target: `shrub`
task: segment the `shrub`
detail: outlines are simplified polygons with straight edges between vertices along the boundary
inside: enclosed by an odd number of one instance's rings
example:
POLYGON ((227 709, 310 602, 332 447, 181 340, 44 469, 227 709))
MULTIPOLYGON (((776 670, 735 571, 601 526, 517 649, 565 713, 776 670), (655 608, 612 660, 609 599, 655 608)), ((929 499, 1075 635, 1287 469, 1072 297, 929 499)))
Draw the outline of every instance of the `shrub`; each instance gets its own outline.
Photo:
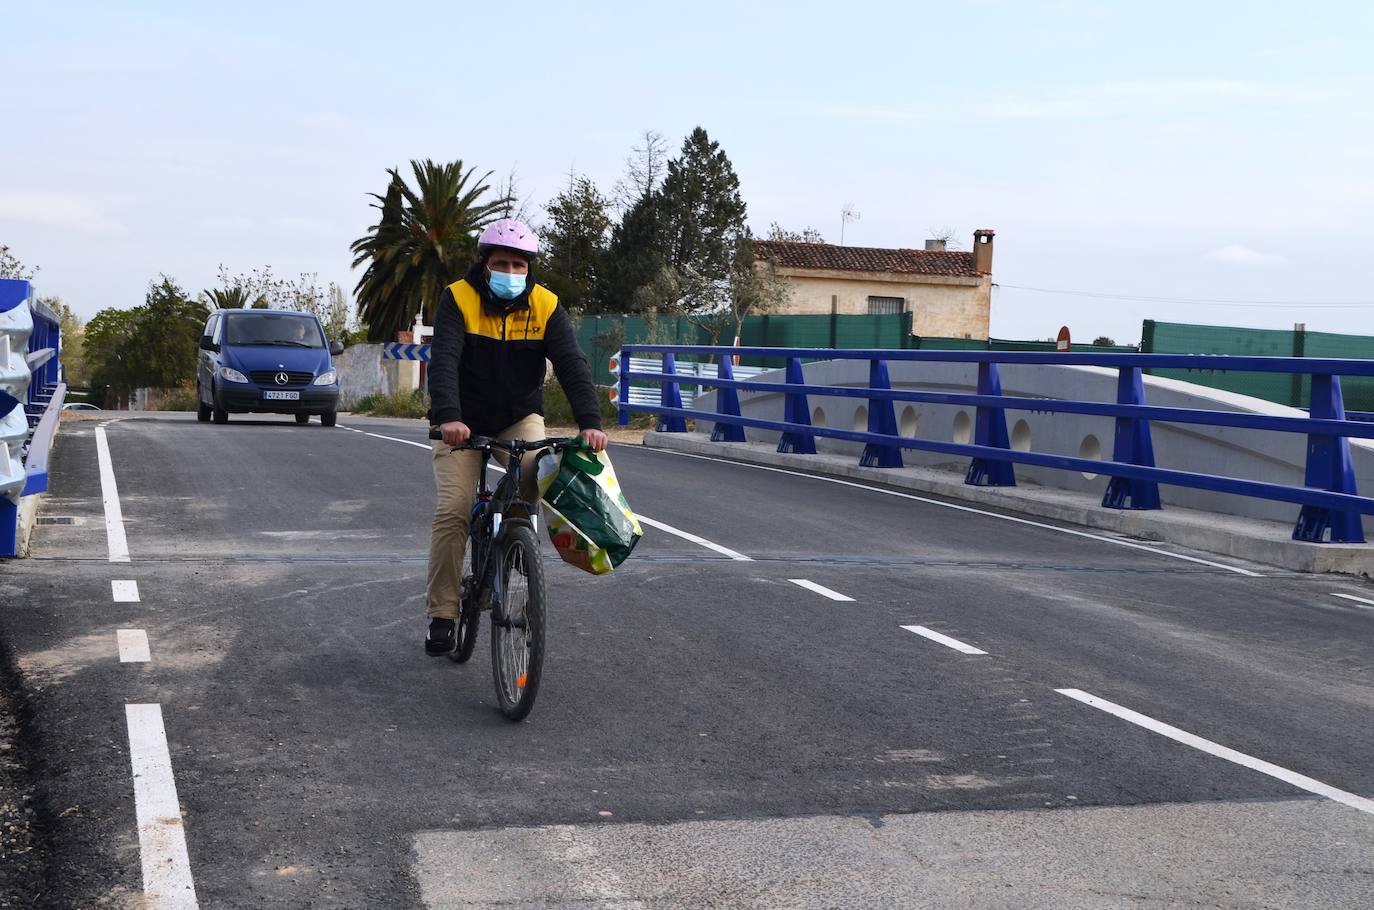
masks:
POLYGON ((353 409, 353 413, 374 416, 413 418, 426 418, 430 405, 429 396, 422 390, 418 389, 410 392, 397 392, 389 395, 375 394, 365 396, 359 400, 353 409))
MULTIPOLYGON (((576 426, 576 422, 565 392, 556 379, 549 379, 543 391, 545 420, 549 426, 576 426)), ((608 388, 596 387, 603 426, 608 428, 616 425, 618 418, 618 408, 610 401, 608 388)), ((631 416, 630 426, 636 428, 652 427, 656 418, 652 415, 636 414, 631 416)))
POLYGON ((199 403, 194 379, 183 383, 175 388, 166 389, 156 388, 149 391, 146 408, 151 411, 196 411, 199 403))

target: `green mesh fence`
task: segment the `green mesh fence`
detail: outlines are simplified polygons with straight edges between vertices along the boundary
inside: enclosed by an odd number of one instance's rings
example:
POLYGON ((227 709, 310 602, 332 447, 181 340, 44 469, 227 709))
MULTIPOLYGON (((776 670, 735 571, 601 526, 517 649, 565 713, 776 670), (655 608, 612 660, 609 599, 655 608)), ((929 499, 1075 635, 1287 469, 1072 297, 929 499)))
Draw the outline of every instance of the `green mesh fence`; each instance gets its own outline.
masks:
MULTIPOLYGON (((746 317, 741 332, 741 345, 759 347, 831 348, 883 348, 900 349, 914 346, 914 339, 910 332, 912 315, 905 313, 877 315, 769 315, 746 317)), ((609 358, 624 344, 648 343, 657 344, 712 345, 709 333, 685 317, 663 317, 647 320, 642 316, 582 316, 578 323, 578 340, 592 365, 595 381, 604 385, 614 384, 619 379, 608 371, 609 358)), ((780 368, 785 366, 786 358, 742 358, 743 365, 780 368)), ((733 327, 723 331, 716 344, 731 344, 733 327)))
MULTIPOLYGON (((984 340, 944 337, 927 337, 914 338, 913 347, 932 350, 984 350, 1054 352, 1056 348, 1056 341, 1044 341, 993 339, 984 340)), ((1091 345, 1074 343, 1071 350, 1076 353, 1135 353, 1139 349, 1133 345, 1091 345)))
MULTIPOLYGON (((744 346, 815 348, 916 348, 934 350, 1054 351, 1054 341, 990 340, 912 336, 910 313, 878 315, 771 315, 747 317, 742 328, 741 341, 744 346)), ((1139 350, 1144 353, 1211 354, 1254 356, 1299 356, 1356 359, 1374 359, 1374 337, 1313 332, 1170 323, 1145 320, 1139 350)), ((685 317, 606 316, 581 316, 577 334, 599 384, 612 385, 619 379, 608 371, 608 359, 624 344, 641 343, 704 345, 713 343, 708 332, 685 317)), ((1309 405, 1310 380, 1307 376, 1229 371, 1153 370, 1156 374, 1298 407, 1309 405)), ((1346 409, 1374 412, 1374 378, 1343 377, 1342 388, 1346 409)), ((1101 346, 1073 344, 1073 352, 1135 352, 1136 346, 1101 346)), ((743 358, 747 366, 785 367, 785 358, 743 358)), ((731 343, 727 328, 716 343, 731 343)))
MULTIPOLYGON (((1374 337, 1288 330, 1271 330, 1158 322, 1146 319, 1142 332, 1142 351, 1148 353, 1219 354, 1236 356, 1323 357, 1346 359, 1374 359, 1374 337)), ((1308 407, 1310 400, 1310 378, 1304 375, 1274 374, 1228 371, 1152 370, 1154 374, 1248 395, 1295 407, 1308 407)), ((1374 378, 1344 377, 1341 384, 1347 410, 1374 411, 1374 378)))
MULTIPOLYGON (((1314 332, 1303 332, 1303 356, 1348 359, 1374 359, 1374 337, 1314 332)), ((1347 410, 1374 412, 1374 377, 1342 377, 1341 382, 1344 404, 1347 410)), ((1304 392, 1302 406, 1308 406, 1307 390, 1310 380, 1304 376, 1304 392)))

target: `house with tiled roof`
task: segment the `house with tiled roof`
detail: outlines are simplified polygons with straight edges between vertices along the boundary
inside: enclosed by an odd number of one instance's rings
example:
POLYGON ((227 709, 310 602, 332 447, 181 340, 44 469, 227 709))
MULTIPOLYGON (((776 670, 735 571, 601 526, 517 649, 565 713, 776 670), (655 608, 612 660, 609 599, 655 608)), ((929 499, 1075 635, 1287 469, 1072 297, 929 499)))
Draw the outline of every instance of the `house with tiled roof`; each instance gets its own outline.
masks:
POLYGON ((791 314, 879 314, 912 312, 914 335, 984 339, 989 335, 993 230, 975 230, 972 251, 947 251, 944 241, 926 241, 924 249, 884 249, 789 241, 754 241, 757 267, 771 267, 785 280, 790 293, 786 302, 777 312, 791 314))

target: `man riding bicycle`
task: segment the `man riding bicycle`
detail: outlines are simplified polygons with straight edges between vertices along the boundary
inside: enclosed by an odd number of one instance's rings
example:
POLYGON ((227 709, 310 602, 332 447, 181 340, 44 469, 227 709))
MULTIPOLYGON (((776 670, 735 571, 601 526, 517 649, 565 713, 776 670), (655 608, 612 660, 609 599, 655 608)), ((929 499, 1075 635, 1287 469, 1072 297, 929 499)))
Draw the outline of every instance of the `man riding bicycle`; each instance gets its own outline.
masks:
MULTIPOLYGON (((478 241, 479 260, 441 295, 436 311, 428 379, 432 405, 428 416, 443 438, 432 445, 437 498, 429 556, 426 601, 430 622, 425 641, 426 654, 441 655, 454 650, 464 555, 482 455, 473 450, 453 450, 474 435, 534 441, 545 437, 542 391, 547 357, 566 394, 583 439, 594 451, 604 450, 608 438, 601 428, 600 410, 589 366, 578 344, 573 323, 553 292, 530 281, 531 264, 538 251, 537 236, 519 220, 503 219, 486 228, 478 241)), ((535 462, 537 451, 524 457, 521 496, 529 502, 538 502, 535 462)))

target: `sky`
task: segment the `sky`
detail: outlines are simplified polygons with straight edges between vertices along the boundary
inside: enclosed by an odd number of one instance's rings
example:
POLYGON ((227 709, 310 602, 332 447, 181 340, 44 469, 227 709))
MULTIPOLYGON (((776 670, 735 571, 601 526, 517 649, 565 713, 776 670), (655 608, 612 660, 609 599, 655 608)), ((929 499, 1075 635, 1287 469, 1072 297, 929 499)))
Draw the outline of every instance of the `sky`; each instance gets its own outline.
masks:
POLYGON ((1374 295, 1367 265, 1374 234, 1374 5, 1360 2, 945 2, 450 3, 28 3, 0 0, 0 130, 0 242, 38 271, 36 291, 61 297, 80 315, 141 304, 149 282, 164 272, 192 292, 214 285, 220 264, 234 274, 269 265, 279 275, 313 274, 351 290, 358 278, 347 247, 376 221, 369 194, 385 190, 386 170, 414 159, 459 160, 499 179, 513 171, 535 221, 575 168, 609 194, 645 129, 661 132, 674 152, 694 126, 703 126, 734 162, 752 229, 813 227, 837 243, 846 205, 860 214, 843 228, 846 245, 913 247, 951 228, 968 249, 974 228, 994 228, 992 335, 1003 338, 1050 338, 1066 323, 1077 340, 1139 341, 1142 319, 1374 334, 1374 295))

